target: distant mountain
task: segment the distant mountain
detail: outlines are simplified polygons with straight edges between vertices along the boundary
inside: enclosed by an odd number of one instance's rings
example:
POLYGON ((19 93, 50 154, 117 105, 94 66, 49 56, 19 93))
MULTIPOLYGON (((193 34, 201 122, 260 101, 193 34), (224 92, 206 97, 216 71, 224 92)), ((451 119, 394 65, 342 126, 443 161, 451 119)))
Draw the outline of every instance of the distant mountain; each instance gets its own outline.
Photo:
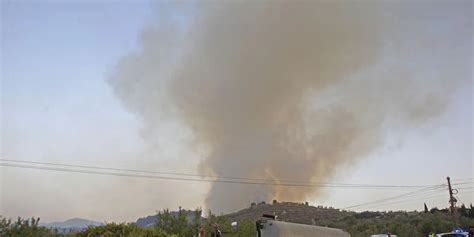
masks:
POLYGON ((61 232, 67 232, 86 229, 89 226, 99 226, 104 224, 99 222, 83 219, 78 218, 74 218, 61 222, 56 222, 40 224, 40 226, 42 226, 53 229, 57 229, 61 232))
MULTIPOLYGON (((159 220, 158 215, 151 215, 146 217, 140 218, 136 221, 136 225, 142 228, 148 228, 153 227, 158 220, 159 220)), ((189 210, 182 210, 182 212, 184 212, 187 218, 188 223, 192 223, 195 218, 195 211, 189 210)), ((171 211, 170 214, 175 217, 176 217, 179 215, 179 211, 171 211)))

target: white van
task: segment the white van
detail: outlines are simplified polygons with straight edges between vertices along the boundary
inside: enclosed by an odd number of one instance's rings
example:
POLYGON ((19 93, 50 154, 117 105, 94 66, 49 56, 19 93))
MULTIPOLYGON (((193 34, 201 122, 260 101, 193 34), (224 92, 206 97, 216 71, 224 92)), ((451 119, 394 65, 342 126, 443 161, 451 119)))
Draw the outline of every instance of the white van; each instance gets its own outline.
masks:
POLYGON ((344 231, 339 229, 317 226, 292 223, 273 220, 262 220, 257 222, 257 237, 350 237, 350 234, 344 231))

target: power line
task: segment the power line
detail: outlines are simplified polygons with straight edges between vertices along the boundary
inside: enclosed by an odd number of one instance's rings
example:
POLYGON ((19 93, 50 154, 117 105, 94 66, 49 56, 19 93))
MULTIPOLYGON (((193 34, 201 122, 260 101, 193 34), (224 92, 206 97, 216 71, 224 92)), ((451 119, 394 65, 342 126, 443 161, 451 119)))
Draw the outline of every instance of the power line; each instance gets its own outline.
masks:
MULTIPOLYGON (((322 187, 339 187, 354 188, 393 189, 408 188, 433 187, 436 185, 384 185, 362 184, 332 183, 313 182, 289 180, 278 180, 262 179, 237 177, 215 176, 170 172, 156 171, 129 169, 95 166, 75 165, 69 164, 20 160, 0 159, 2 161, 31 164, 45 166, 50 166, 67 167, 85 169, 102 170, 139 173, 150 174, 171 175, 175 176, 194 177, 194 178, 171 177, 163 176, 153 176, 161 179, 194 181, 215 182, 221 182, 251 184, 267 184, 270 182, 271 185, 280 184, 284 184, 285 186, 322 187)), ((31 166, 12 165, 7 163, 9 165, 3 165, 6 166, 21 168, 36 168, 40 169, 62 171, 67 169, 60 168, 60 170, 47 167, 31 166)), ((141 177, 152 177, 149 175, 141 175, 120 173, 120 176, 141 177)), ((84 173, 105 174, 103 173, 110 174, 112 173, 100 172, 84 171, 84 173)), ((70 171, 71 172, 75 172, 78 170, 70 171)))
POLYGON ((435 198, 439 198, 443 197, 446 198, 446 195, 444 194, 440 195, 437 195, 429 196, 421 198, 414 199, 402 200, 393 202, 385 203, 380 203, 375 205, 369 206, 372 208, 382 206, 387 206, 395 204, 404 203, 408 203, 416 201, 425 200, 433 199, 435 198))
MULTIPOLYGON (((371 205, 367 205, 364 207, 376 208, 374 207, 384 206, 388 206, 396 204, 405 203, 409 203, 417 201, 434 199, 445 198, 446 198, 446 194, 436 194, 423 197, 415 197, 416 196, 423 194, 423 195, 427 195, 428 193, 424 192, 426 193, 418 193, 414 195, 409 197, 404 197, 408 199, 396 201, 391 202, 375 203, 371 205)), ((462 194, 473 193, 474 191, 474 190, 470 190, 472 191, 468 191, 460 193, 458 195, 462 194)), ((444 190, 438 190, 431 190, 427 192, 429 192, 438 191, 436 192, 443 191, 444 193, 444 190)), ((456 196, 457 200, 458 199, 460 197, 456 196)))
MULTIPOLYGON (((405 200, 402 200, 393 202, 377 204, 375 206, 371 205, 368 206, 372 207, 376 207, 384 205, 390 205, 399 203, 410 202, 416 201, 423 200, 431 199, 437 197, 442 197, 446 198, 446 195, 444 194, 438 195, 440 194, 430 196, 426 196, 421 198, 417 197, 418 198, 413 199, 414 196, 418 196, 422 194, 425 195, 429 193, 419 193, 412 196, 405 200)), ((469 191, 463 192, 457 194, 455 198, 459 199, 458 196, 460 195, 474 192, 474 190, 469 191)), ((444 192, 444 190, 433 190, 430 192, 435 191, 439 192, 442 191, 444 192)), ((461 189, 464 190, 466 189, 461 189)))
POLYGON ((24 165, 4 163, 0 163, 0 167, 1 166, 30 169, 45 170, 66 172, 73 173, 91 174, 104 175, 114 176, 129 177, 141 178, 158 179, 166 180, 187 181, 203 182, 212 183, 226 183, 233 184, 256 185, 281 186, 294 187, 314 187, 337 188, 362 188, 364 187, 339 186, 335 186, 323 185, 323 186, 304 184, 284 183, 272 182, 274 183, 266 182, 255 182, 243 181, 221 180, 214 180, 198 179, 188 178, 170 177, 150 175, 129 174, 123 173, 102 172, 98 171, 83 170, 63 168, 47 167, 41 167, 28 165, 24 165))
MULTIPOLYGON (((33 164, 46 165, 59 166, 79 168, 93 169, 108 170, 116 171, 133 172, 156 174, 172 175, 177 176, 185 176, 205 178, 224 179, 246 180, 251 181, 269 181, 273 182, 276 180, 265 179, 247 178, 237 177, 215 176, 204 175, 184 173, 169 172, 140 170, 132 169, 114 168, 95 166, 74 165, 61 163, 38 162, 34 161, 24 161, 16 160, 0 159, 0 161, 16 162, 33 164)), ((299 183, 315 185, 337 185, 346 186, 383 187, 389 187, 412 188, 427 187, 425 186, 410 186, 380 185, 358 184, 329 183, 315 182, 302 181, 290 180, 278 180, 279 182, 290 183, 299 183)))
POLYGON ((471 184, 473 184, 474 182, 460 182, 458 183, 453 183, 452 186, 461 186, 471 184))
POLYGON ((107 175, 111 176, 132 177, 138 178, 161 179, 165 180, 188 181, 204 182, 213 183, 223 183, 242 184, 263 185, 286 186, 307 187, 314 186, 312 185, 297 184, 279 183, 252 182, 241 181, 221 180, 211 180, 199 179, 187 178, 171 177, 148 175, 131 174, 121 173, 117 173, 94 171, 86 170, 82 170, 62 168, 46 167, 42 167, 27 165, 23 165, 4 163, 0 163, 0 167, 1 166, 30 169, 45 170, 66 172, 75 173, 90 174, 107 175))
MULTIPOLYGON (((114 176, 169 180, 202 182, 213 183, 224 183, 233 184, 256 185, 278 186, 297 187, 313 187, 336 188, 357 188, 364 189, 397 187, 395 188, 406 187, 425 187, 422 189, 395 196, 342 208, 345 209, 364 206, 371 206, 390 205, 403 202, 415 201, 420 199, 409 199, 419 195, 425 195, 430 193, 442 191, 446 185, 414 186, 388 185, 377 185, 347 184, 325 183, 315 183, 305 182, 297 183, 281 182, 273 180, 253 179, 257 181, 273 181, 271 182, 252 182, 251 179, 246 179, 249 181, 239 180, 234 180, 218 179, 204 179, 180 177, 172 177, 152 175, 135 174, 131 173, 116 172, 116 171, 139 172, 149 172, 155 174, 160 174, 153 171, 148 171, 100 167, 64 164, 40 162, 28 161, 18 161, 18 163, 28 163, 36 165, 28 165, 9 163, 0 163, 0 166, 9 167, 29 169, 44 170, 72 173, 92 174, 114 176), (97 169, 115 171, 113 172, 107 172, 94 170, 90 170, 93 167, 97 169), (394 202, 388 202, 399 199, 405 199, 408 198, 407 200, 401 200, 394 202), (50 167, 53 165, 58 166, 65 166, 63 167, 50 167), (64 167, 74 167, 76 169, 64 168, 64 167)), ((473 183, 474 182, 466 182, 454 184, 460 186, 473 183)), ((474 187, 460 187, 456 189, 462 190, 471 189, 474 187)), ((180 173, 167 172, 167 173, 176 175, 180 173)), ((214 178, 219 178, 219 176, 211 176, 214 178)), ((7 159, 0 159, 0 161, 4 161, 7 159)), ((433 197, 425 197, 425 199, 431 198, 433 197)), ((466 194, 470 192, 462 192, 466 194)), ((17 161, 9 160, 13 162, 17 161)), ((198 174, 196 177, 200 177, 198 174)))
POLYGON ((373 205, 374 204, 383 203, 389 201, 407 197, 421 194, 422 193, 430 192, 444 188, 445 186, 444 184, 436 186, 424 188, 422 189, 406 193, 401 195, 393 196, 388 198, 380 199, 373 201, 359 204, 350 206, 341 209, 348 209, 356 207, 367 206, 373 205))
POLYGON ((470 189, 474 189, 474 186, 470 186, 472 187, 468 187, 456 188, 456 190, 463 190, 470 189))
MULTIPOLYGON (((383 203, 381 204, 379 205, 384 205, 385 204, 389 205, 391 203, 385 203, 388 201, 399 199, 410 198, 414 198, 412 197, 424 194, 423 195, 429 194, 431 192, 440 192, 447 185, 440 185, 439 187, 435 187, 431 189, 429 188, 419 190, 400 195, 395 196, 383 199, 376 200, 371 202, 364 203, 351 206, 342 209, 347 209, 356 207, 367 206, 372 206, 375 204, 383 203)), ((471 189, 474 187, 459 187, 461 188, 457 188, 457 190, 464 190, 471 189)), ((457 183, 452 185, 460 185, 474 183, 472 182, 465 182, 463 183, 457 183)), ((402 200, 404 201, 399 201, 399 202, 403 202, 408 200, 402 200)), ((468 192, 462 192, 465 193, 470 193, 468 192)))

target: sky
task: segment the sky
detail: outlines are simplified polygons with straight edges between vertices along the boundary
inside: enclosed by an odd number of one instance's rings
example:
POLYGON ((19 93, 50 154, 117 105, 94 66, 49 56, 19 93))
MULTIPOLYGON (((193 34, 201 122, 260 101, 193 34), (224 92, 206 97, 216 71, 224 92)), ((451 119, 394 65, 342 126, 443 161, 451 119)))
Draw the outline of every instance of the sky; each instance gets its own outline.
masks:
MULTIPOLYGON (((1 5, 1 116, 0 155, 2 159, 37 161, 136 169, 196 173, 202 157, 185 145, 189 131, 172 122, 163 124, 160 137, 156 143, 151 145, 143 138, 143 121, 125 107, 107 82, 114 68, 122 57, 137 49, 142 31, 159 22, 161 12, 158 6, 148 1, 12 1, 2 0, 1 5)), ((202 183, 69 173, 0 166, 0 215, 11 218, 37 216, 48 222, 78 217, 101 221, 132 221, 164 208, 177 209, 179 205, 188 210, 203 206, 209 183, 202 183)), ((456 182, 473 181, 473 87, 471 74, 470 83, 456 90, 445 112, 440 116, 413 129, 400 131, 395 127, 386 129, 384 143, 357 163, 338 167, 331 182, 397 185, 417 185, 444 184, 448 175, 456 182)), ((322 194, 309 197, 308 202, 313 205, 333 206, 340 208, 405 193, 408 190, 352 190, 332 188, 323 190, 322 194)), ((364 207, 356 210, 421 210, 425 201, 415 200, 386 206, 364 207)), ((426 202, 429 207, 447 207, 448 197, 439 192, 426 202)), ((466 204, 474 202, 472 189, 459 190, 459 200, 466 204)), ((183 23, 186 24, 186 16, 182 14, 183 23)))

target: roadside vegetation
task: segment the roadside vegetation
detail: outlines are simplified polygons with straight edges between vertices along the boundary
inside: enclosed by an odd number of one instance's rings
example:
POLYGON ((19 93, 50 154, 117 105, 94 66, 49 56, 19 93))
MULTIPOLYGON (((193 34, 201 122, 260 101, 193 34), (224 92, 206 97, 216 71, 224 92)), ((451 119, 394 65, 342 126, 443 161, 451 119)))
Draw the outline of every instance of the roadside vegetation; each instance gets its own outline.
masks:
MULTIPOLYGON (((213 224, 217 223, 225 237, 255 237, 255 220, 246 219, 239 221, 237 229, 233 230, 229 219, 224 215, 218 216, 212 213, 208 213, 207 218, 201 218, 202 210, 196 209, 194 221, 188 220, 183 211, 176 216, 171 214, 169 210, 165 210, 158 213, 158 221, 152 228, 141 228, 132 223, 108 223, 102 226, 90 227, 80 232, 66 233, 59 233, 59 231, 39 226, 40 218, 33 218, 25 219, 19 218, 15 221, 0 217, 0 237, 7 237, 196 237, 200 228, 205 229, 205 236, 210 236, 213 224)), ((452 220, 447 209, 440 209, 434 208, 429 211, 421 212, 368 212, 354 213, 337 220, 318 220, 318 225, 343 229, 349 232, 352 237, 367 237, 373 234, 390 232, 401 237, 418 237, 427 236, 431 232, 439 233, 444 232, 449 232, 453 226, 452 220)), ((474 210, 471 204, 470 209, 463 206, 458 209, 460 226, 465 227, 474 226, 474 210)))
MULTIPOLYGON (((343 229, 350 233, 352 237, 368 237, 372 234, 383 233, 391 233, 396 234, 400 237, 427 237, 430 232, 439 233, 450 232, 454 225, 448 209, 440 209, 434 208, 427 212, 366 212, 356 213, 339 220, 326 221, 322 220, 317 223, 319 225, 343 229)), ((459 214, 459 221, 458 225, 466 229, 470 226, 474 226, 474 209, 463 206, 458 210, 459 214)))
POLYGON ((158 222, 151 228, 141 228, 133 223, 107 223, 101 226, 89 227, 83 231, 70 233, 61 233, 57 230, 47 228, 39 226, 39 218, 35 218, 25 219, 19 218, 15 221, 0 217, 0 236, 3 237, 192 237, 198 236, 198 229, 203 228, 205 232, 205 236, 211 236, 212 227, 216 222, 219 226, 221 231, 225 236, 233 237, 250 236, 254 237, 255 233, 255 223, 250 220, 244 220, 240 222, 238 228, 233 232, 230 221, 224 216, 216 216, 215 214, 209 213, 207 218, 201 218, 202 211, 198 208, 195 212, 196 219, 188 221, 184 212, 180 212, 177 216, 173 216, 168 209, 158 213, 158 222))

